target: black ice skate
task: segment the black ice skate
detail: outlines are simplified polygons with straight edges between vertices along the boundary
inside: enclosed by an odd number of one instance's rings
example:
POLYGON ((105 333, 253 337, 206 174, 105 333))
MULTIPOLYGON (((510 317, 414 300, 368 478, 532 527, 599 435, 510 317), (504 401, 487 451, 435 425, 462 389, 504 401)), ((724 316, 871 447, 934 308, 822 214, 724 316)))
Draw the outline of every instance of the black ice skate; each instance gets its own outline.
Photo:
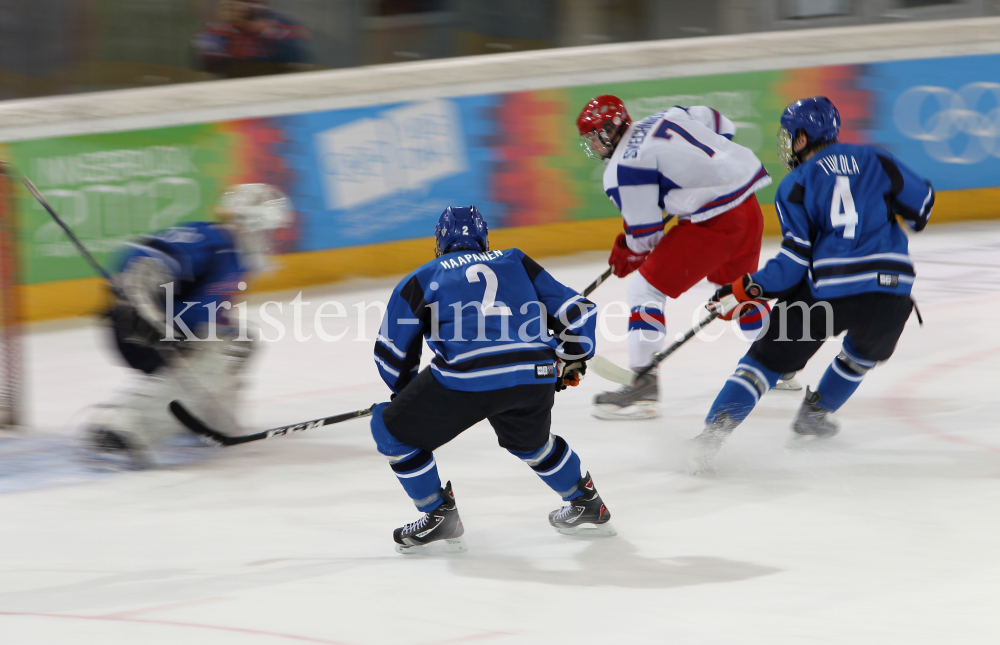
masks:
POLYGON ((593 416, 599 419, 610 420, 627 420, 650 419, 658 417, 659 413, 657 406, 658 398, 658 388, 657 375, 653 373, 648 373, 636 379, 633 383, 613 392, 604 392, 594 397, 594 408, 592 412, 593 416))
POLYGON ((830 438, 839 432, 839 425, 831 416, 833 412, 818 405, 821 395, 817 392, 812 392, 807 386, 805 398, 792 425, 793 432, 799 437, 830 438))
POLYGON ((614 536, 618 533, 610 522, 610 514, 597 491, 588 472, 577 484, 577 490, 583 491, 583 495, 570 501, 569 505, 553 511, 549 515, 550 524, 561 534, 572 535, 580 534, 587 535, 614 536))
POLYGON ((458 513, 450 480, 440 492, 444 501, 440 506, 425 514, 421 519, 396 529, 393 534, 397 552, 404 554, 418 552, 430 543, 442 540, 446 541, 446 551, 463 552, 468 549, 463 537, 464 529, 458 513))

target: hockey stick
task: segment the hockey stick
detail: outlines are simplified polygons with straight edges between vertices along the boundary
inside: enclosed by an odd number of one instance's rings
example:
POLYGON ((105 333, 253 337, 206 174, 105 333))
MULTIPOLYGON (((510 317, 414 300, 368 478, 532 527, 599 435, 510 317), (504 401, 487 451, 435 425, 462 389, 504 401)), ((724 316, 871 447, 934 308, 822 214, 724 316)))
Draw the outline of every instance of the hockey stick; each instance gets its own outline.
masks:
POLYGON ((688 331, 674 343, 662 351, 654 354, 650 363, 636 371, 627 370, 616 365, 608 359, 599 356, 592 359, 591 364, 597 374, 608 380, 625 385, 630 385, 637 379, 649 372, 697 334, 702 329, 721 315, 719 312, 713 312, 688 331))
POLYGON ((376 404, 364 409, 323 418, 271 429, 241 436, 229 436, 209 427, 187 410, 181 402, 174 400, 169 405, 169 410, 181 423, 207 443, 225 447, 303 431, 321 427, 371 415, 376 404))
POLYGON ((609 266, 600 276, 581 292, 582 297, 587 297, 608 278, 612 275, 613 267, 609 266))
POLYGON ((63 230, 84 258, 94 269, 98 273, 109 282, 113 290, 117 293, 118 287, 111 275, 103 268, 67 225, 54 210, 27 176, 17 172, 10 164, 3 164, 11 170, 7 173, 19 176, 21 181, 31 194, 63 230))

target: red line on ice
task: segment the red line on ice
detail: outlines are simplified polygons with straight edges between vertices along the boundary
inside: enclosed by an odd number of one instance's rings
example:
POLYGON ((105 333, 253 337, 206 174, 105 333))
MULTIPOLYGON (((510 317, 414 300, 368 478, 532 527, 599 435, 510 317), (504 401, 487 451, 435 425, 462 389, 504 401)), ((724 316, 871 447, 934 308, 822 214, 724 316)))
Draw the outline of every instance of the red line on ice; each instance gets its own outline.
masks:
POLYGON ((88 616, 19 612, 0 612, 0 616, 53 618, 111 622, 137 623, 213 630, 275 637, 279 638, 331 645, 352 645, 343 641, 339 641, 260 630, 193 623, 165 621, 161 620, 140 619, 100 616, 88 616))
POLYGON ((915 390, 929 381, 936 380, 950 371, 1000 355, 1000 347, 996 347, 986 350, 980 350, 958 357, 939 362, 926 367, 897 385, 891 392, 900 392, 899 396, 892 396, 887 406, 903 414, 912 424, 925 433, 942 440, 976 447, 992 452, 1000 452, 1000 447, 953 435, 941 430, 922 420, 916 413, 908 412, 905 408, 909 407, 906 394, 911 394, 915 390))

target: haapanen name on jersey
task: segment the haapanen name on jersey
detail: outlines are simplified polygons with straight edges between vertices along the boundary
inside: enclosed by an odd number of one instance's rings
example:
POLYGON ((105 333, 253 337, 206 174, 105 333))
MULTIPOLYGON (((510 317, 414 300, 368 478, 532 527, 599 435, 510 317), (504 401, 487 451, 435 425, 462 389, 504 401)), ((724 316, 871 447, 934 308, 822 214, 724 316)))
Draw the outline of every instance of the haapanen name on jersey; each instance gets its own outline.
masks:
POLYGON ((482 262, 492 260, 503 256, 503 252, 499 250, 494 250, 481 253, 470 253, 454 257, 447 258, 439 262, 444 269, 456 268, 476 262, 482 262))
POLYGON ((828 175, 856 175, 860 173, 860 169, 858 163, 853 155, 829 155, 818 159, 817 163, 822 170, 828 175))

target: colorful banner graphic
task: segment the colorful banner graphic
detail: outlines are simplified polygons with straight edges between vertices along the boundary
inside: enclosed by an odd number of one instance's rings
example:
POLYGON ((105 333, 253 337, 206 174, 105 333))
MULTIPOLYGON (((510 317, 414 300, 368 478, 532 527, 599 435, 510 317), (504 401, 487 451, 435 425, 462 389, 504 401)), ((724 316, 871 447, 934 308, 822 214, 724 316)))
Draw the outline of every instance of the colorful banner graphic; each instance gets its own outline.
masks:
MULTIPOLYGON (((781 109, 796 98, 826 94, 838 105, 843 118, 841 140, 879 145, 930 179, 939 191, 1000 187, 1000 59, 998 55, 716 75, 422 101, 171 128, 12 143, 2 147, 6 157, 29 175, 102 262, 110 263, 109 253, 134 235, 188 220, 212 218, 211 204, 227 184, 261 181, 278 185, 292 197, 297 213, 295 225, 279 233, 280 252, 318 251, 429 237, 444 206, 477 204, 493 229, 619 217, 602 190, 603 167, 584 156, 574 124, 579 108, 594 95, 612 93, 622 97, 635 120, 677 105, 708 105, 728 116, 738 125, 735 141, 755 151, 776 181, 757 196, 766 205, 785 172, 774 150, 781 109)), ((26 280, 33 283, 89 276, 90 271, 39 205, 25 193, 19 199, 26 280)))

